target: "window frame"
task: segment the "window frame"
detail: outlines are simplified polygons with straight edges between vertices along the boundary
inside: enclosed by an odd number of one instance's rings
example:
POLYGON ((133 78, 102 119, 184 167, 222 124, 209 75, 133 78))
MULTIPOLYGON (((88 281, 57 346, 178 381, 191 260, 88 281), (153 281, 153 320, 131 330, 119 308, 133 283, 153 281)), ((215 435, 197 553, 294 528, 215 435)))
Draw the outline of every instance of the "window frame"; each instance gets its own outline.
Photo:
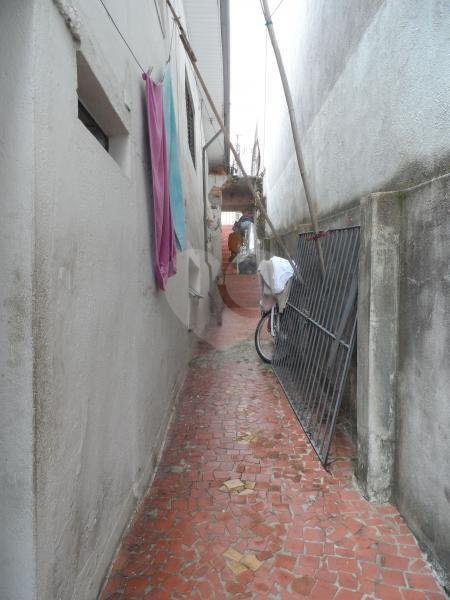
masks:
POLYGON ((196 147, 195 124, 195 111, 194 104, 190 87, 188 77, 186 71, 185 78, 185 97, 186 113, 187 135, 187 139, 188 145, 194 168, 196 168, 196 147))

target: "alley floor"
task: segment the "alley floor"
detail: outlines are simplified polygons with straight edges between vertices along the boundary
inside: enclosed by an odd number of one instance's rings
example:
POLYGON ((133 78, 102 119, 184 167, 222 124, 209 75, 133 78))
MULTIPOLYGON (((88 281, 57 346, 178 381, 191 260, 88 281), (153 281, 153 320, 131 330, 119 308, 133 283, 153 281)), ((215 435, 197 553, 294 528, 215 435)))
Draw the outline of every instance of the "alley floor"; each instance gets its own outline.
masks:
POLYGON ((338 431, 332 452, 330 473, 323 469, 308 442, 271 370, 259 361, 254 350, 252 337, 257 317, 226 308, 222 327, 212 327, 209 339, 201 344, 191 364, 155 479, 124 538, 101 596, 101 600, 263 598, 272 599, 303 598, 350 600, 365 599, 436 600, 445 598, 414 538, 394 506, 370 504, 362 498, 353 481, 352 448, 342 431, 338 431))

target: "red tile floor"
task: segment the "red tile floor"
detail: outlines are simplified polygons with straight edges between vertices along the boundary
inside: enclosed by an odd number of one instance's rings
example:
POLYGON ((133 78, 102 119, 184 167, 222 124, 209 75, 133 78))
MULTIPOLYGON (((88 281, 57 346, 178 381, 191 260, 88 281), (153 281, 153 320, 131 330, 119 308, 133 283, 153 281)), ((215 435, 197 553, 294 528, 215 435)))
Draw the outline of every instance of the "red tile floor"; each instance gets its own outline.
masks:
POLYGON ((148 599, 303 598, 349 600, 366 598, 412 600, 445 598, 414 538, 395 508, 390 505, 373 505, 364 500, 353 484, 352 446, 339 431, 334 446, 330 474, 322 468, 291 410, 272 372, 256 358, 251 338, 257 317, 242 316, 226 308, 222 328, 213 328, 208 342, 202 343, 191 365, 156 477, 124 538, 101 596, 101 600, 148 599), (229 491, 224 482, 238 479, 236 491, 229 491))

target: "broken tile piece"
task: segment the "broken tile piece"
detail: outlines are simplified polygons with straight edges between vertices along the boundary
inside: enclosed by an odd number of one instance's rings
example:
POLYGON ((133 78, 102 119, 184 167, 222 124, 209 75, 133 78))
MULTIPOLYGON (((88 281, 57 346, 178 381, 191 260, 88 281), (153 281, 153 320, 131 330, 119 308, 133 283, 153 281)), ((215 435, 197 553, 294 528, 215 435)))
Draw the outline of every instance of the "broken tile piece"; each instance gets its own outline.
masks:
POLYGON ((240 432, 235 439, 236 442, 245 442, 247 443, 249 437, 251 437, 251 432, 245 431, 247 432, 240 432))
POLYGON ((245 572, 247 572, 248 568, 239 562, 232 560, 228 560, 227 562, 228 566, 232 571, 235 575, 239 575, 245 572))
POLYGON ((252 416, 254 413, 255 415, 254 411, 246 407, 239 407, 238 410, 238 412, 248 417, 248 416, 252 416))
POLYGON ((263 563, 257 559, 256 555, 253 553, 251 553, 246 555, 240 560, 241 564, 252 570, 254 572, 258 570, 262 565, 263 563))
POLYGON ((242 554, 231 547, 227 549, 227 551, 223 553, 223 556, 227 559, 232 560, 230 561, 240 562, 243 557, 243 555, 242 554))
POLYGON ((245 432, 240 432, 236 438, 235 437, 235 441, 243 443, 250 443, 256 441, 260 438, 262 432, 258 431, 253 433, 247 431, 245 432))
POLYGON ((226 487, 229 492, 235 491, 239 492, 240 491, 245 487, 243 482, 239 479, 234 479, 223 482, 225 487, 226 487))
POLYGON ((255 493, 253 489, 250 489, 246 488, 239 492, 240 497, 241 496, 245 496, 250 495, 254 493, 255 493))
POLYGON ((252 481, 246 481, 245 484, 245 488, 253 490, 255 488, 256 482, 252 481))

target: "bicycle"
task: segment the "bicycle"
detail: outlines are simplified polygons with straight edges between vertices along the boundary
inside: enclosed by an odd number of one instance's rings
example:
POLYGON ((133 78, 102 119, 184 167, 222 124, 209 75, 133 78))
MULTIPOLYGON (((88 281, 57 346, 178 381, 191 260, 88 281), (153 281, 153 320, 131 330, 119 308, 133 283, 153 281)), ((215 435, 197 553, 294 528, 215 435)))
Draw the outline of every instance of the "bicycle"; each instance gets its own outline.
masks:
POLYGON ((255 331, 255 348, 260 358, 266 363, 271 364, 274 356, 277 337, 280 331, 280 327, 282 315, 279 311, 278 302, 274 302, 270 310, 263 311, 255 331))
MULTIPOLYGON (((260 261, 258 268, 258 278, 261 298, 260 302, 262 315, 257 325, 254 338, 256 351, 261 359, 266 363, 272 363, 275 351, 276 344, 280 334, 283 314, 289 294, 294 270, 287 260, 279 257, 272 257, 272 259, 260 261)), ((285 331, 281 343, 281 352, 286 352, 285 344, 287 335, 285 331)))

